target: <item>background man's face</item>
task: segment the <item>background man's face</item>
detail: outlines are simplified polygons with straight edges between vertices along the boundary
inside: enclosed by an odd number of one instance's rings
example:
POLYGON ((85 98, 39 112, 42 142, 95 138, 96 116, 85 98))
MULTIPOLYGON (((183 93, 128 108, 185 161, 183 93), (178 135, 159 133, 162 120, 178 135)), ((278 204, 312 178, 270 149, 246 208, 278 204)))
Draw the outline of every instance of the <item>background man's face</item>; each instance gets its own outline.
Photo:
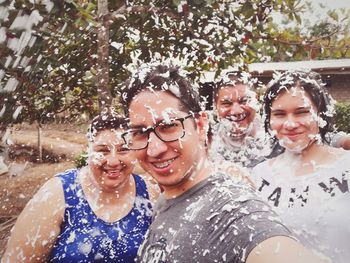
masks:
MULTIPOLYGON (((165 188, 178 185, 192 174, 194 168, 197 166, 200 159, 200 148, 202 144, 193 117, 184 120, 185 135, 177 140, 172 142, 165 142, 158 138, 154 132, 150 132, 148 147, 145 149, 136 151, 136 156, 142 167, 156 179, 159 184, 165 188)), ((129 110, 130 123, 132 128, 144 128, 151 127, 163 121, 184 117, 190 115, 179 108, 181 101, 174 96, 167 92, 161 91, 152 92, 148 91, 143 91, 134 97, 130 105, 129 110)))
POLYGON ((256 112, 251 103, 255 100, 254 96, 254 92, 250 90, 248 86, 244 84, 238 84, 234 86, 226 86, 221 88, 217 94, 216 103, 217 114, 218 114, 220 120, 225 122, 229 121, 232 127, 230 136, 234 137, 238 137, 245 136, 245 132, 249 127, 252 123, 255 117, 256 112))

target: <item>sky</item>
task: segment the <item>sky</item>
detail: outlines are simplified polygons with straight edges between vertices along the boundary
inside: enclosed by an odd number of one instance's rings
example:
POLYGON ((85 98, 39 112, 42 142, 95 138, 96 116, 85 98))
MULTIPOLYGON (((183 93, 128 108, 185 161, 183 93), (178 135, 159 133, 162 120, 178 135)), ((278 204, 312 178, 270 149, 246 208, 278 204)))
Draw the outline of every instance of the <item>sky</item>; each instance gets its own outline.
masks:
MULTIPOLYGON (((310 13, 308 10, 308 12, 304 14, 304 18, 307 18, 311 23, 316 22, 316 21, 325 17, 328 10, 333 9, 347 8, 350 9, 350 0, 308 0, 313 4, 314 8, 314 12, 310 13), (326 8, 321 8, 320 5, 322 5, 326 8)), ((280 21, 282 21, 282 17, 277 14, 277 15, 274 16, 274 20, 278 23, 280 21)), ((301 1, 306 2, 306 0, 301 1)))
POLYGON ((313 14, 313 16, 317 15, 317 13, 321 14, 321 15, 328 11, 325 11, 331 9, 346 8, 350 8, 350 1, 348 0, 309 0, 314 4, 315 8, 315 14, 313 14), (320 4, 325 6, 327 8, 323 9, 319 7, 320 4))
POLYGON ((335 8, 350 7, 350 1, 348 0, 311 0, 311 2, 314 2, 316 4, 321 4, 335 8))

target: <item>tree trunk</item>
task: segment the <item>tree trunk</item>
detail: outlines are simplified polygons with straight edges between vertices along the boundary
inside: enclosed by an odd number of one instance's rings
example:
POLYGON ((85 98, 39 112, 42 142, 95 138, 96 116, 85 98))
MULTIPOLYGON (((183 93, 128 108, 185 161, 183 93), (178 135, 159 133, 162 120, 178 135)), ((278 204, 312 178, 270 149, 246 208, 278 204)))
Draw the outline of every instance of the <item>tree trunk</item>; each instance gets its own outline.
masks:
POLYGON ((99 99, 99 107, 101 111, 103 108, 111 106, 112 98, 109 83, 109 65, 108 61, 109 53, 109 24, 108 13, 109 15, 108 6, 108 0, 98 0, 98 14, 100 27, 98 29, 97 54, 98 54, 97 75, 98 84, 97 82, 97 88, 99 99))
POLYGON ((0 127, 6 129, 0 129, 0 174, 4 174, 8 172, 9 170, 9 165, 8 167, 9 159, 9 153, 8 155, 9 147, 9 139, 11 132, 11 126, 7 126, 6 128, 4 127, 0 127))
POLYGON ((42 129, 41 124, 38 120, 37 123, 37 128, 38 134, 37 132, 38 138, 37 142, 38 148, 38 154, 39 152, 38 158, 38 162, 42 163, 41 162, 43 161, 42 150, 42 142, 41 138, 42 134, 42 129))

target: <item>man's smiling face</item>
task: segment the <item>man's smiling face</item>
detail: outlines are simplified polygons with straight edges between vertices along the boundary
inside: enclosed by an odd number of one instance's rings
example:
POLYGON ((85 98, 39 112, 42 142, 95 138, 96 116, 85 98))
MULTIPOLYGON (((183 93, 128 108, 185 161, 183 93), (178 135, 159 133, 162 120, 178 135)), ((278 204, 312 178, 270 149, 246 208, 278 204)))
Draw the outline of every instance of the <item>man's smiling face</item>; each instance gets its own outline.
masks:
POLYGON ((245 136, 247 131, 252 123, 255 117, 255 110, 249 104, 252 99, 252 95, 250 91, 248 86, 244 84, 238 84, 234 86, 227 86, 221 87, 217 94, 216 103, 217 112, 221 122, 222 121, 227 122, 227 119, 232 124, 232 128, 230 132, 230 137, 240 137, 245 136))
MULTIPOLYGON (((148 146, 144 149, 136 151, 136 155, 142 167, 154 177, 160 185, 166 189, 168 187, 175 187, 188 179, 199 164, 204 151, 200 149, 204 144, 202 138, 199 133, 198 128, 193 117, 183 120, 184 135, 176 140, 169 142, 162 141, 154 132, 150 132, 149 137, 148 146)), ((161 122, 168 123, 173 119, 185 117, 190 114, 184 111, 181 106, 181 101, 170 93, 165 91, 142 91, 134 97, 129 107, 130 124, 132 129, 139 128, 146 128, 153 127, 161 122)))

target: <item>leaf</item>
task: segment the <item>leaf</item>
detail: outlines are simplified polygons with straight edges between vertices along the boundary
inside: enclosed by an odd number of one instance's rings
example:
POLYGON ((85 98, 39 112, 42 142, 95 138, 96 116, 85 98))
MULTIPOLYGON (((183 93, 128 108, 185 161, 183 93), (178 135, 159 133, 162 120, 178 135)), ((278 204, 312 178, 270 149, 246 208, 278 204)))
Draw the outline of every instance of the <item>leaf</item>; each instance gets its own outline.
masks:
POLYGON ((181 0, 172 0, 172 1, 175 6, 178 6, 181 2, 181 0))
POLYGON ((338 13, 334 10, 329 11, 327 12, 328 16, 332 18, 334 20, 338 22, 339 21, 339 17, 338 13))

